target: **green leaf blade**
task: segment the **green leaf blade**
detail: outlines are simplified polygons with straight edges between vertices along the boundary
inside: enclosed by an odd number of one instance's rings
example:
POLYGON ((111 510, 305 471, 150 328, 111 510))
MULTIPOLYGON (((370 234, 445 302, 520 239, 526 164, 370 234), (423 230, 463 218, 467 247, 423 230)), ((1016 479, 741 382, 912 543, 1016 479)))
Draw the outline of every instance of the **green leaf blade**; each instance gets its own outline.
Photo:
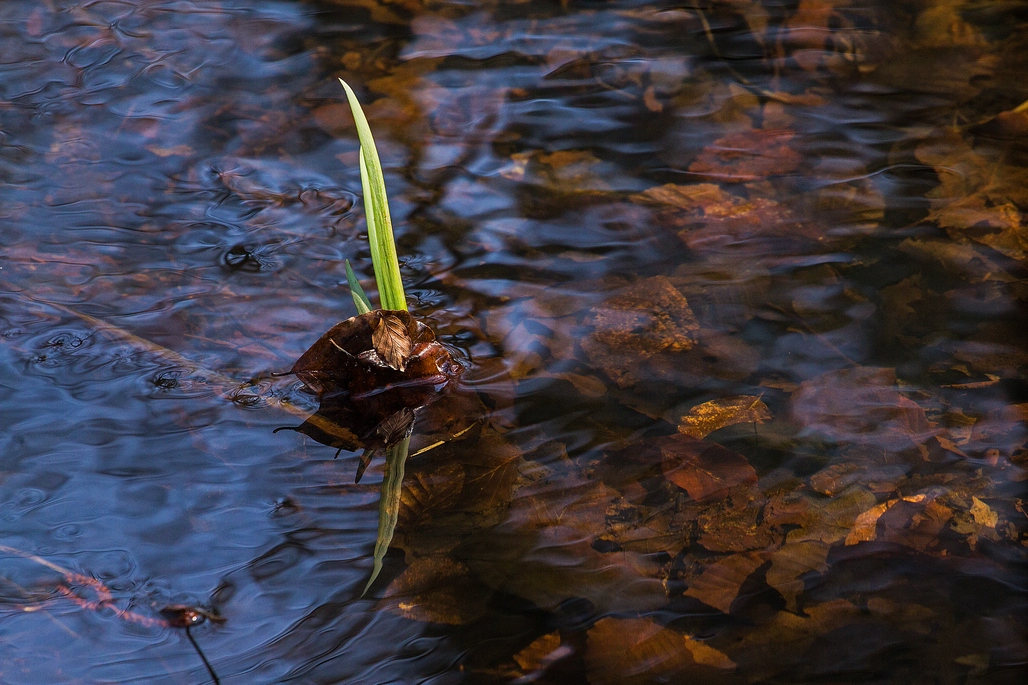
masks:
POLYGON ((361 147, 359 158, 372 260, 382 308, 393 310, 408 310, 400 274, 381 163, 368 122, 354 91, 340 78, 353 115, 361 147))
POLYGON ((358 316, 373 310, 369 299, 358 281, 348 260, 345 260, 346 275, 348 283, 358 314, 358 316))

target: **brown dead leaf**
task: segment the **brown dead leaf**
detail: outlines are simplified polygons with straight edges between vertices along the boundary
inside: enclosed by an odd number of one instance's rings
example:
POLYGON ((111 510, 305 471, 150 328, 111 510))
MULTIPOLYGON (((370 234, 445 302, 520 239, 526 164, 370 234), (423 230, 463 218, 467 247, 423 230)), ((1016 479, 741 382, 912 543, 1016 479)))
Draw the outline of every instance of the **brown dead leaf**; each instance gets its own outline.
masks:
POLYGON ((837 496, 829 498, 807 498, 807 508, 799 528, 789 531, 786 539, 788 544, 807 540, 814 540, 830 544, 837 542, 846 538, 859 516, 876 505, 876 498, 872 493, 858 486, 854 486, 837 496))
POLYGON ((372 343, 377 354, 388 366, 401 372, 405 371, 407 360, 411 353, 413 345, 412 339, 407 329, 406 322, 393 312, 382 310, 373 326, 372 343))
POLYGON ((690 172, 725 182, 734 183, 750 182, 776 175, 786 174, 796 169, 802 161, 802 155, 790 147, 789 143, 795 136, 794 131, 782 130, 751 129, 721 137, 703 150, 689 168, 690 172))
POLYGON ((815 431, 838 441, 868 444, 891 451, 901 451, 923 443, 937 431, 928 423, 923 408, 900 394, 896 388, 896 378, 894 369, 861 367, 832 371, 803 383, 792 397, 792 415, 797 422, 809 431, 815 431))
POLYGON ((697 640, 689 636, 684 636, 685 644, 686 649, 691 653, 694 661, 698 664, 712 667, 724 670, 731 670, 736 668, 736 664, 724 653, 710 646, 704 642, 697 640))
POLYGON ((561 638, 559 632, 554 631, 540 637, 512 657, 522 670, 528 673, 542 669, 555 660, 564 650, 560 650, 561 646, 561 638))
POLYGON ((667 437, 661 441, 660 448, 663 459, 662 468, 666 478, 683 489, 695 500, 702 500, 741 485, 750 486, 755 484, 757 479, 756 473, 743 456, 716 444, 701 441, 683 435, 667 437))
POLYGON ((680 682, 690 667, 701 664, 723 669, 733 668, 734 664, 723 654, 705 644, 644 618, 634 619, 602 618, 588 631, 586 659, 587 674, 591 685, 640 685, 657 682, 680 682))
POLYGON ((998 516, 994 510, 989 507, 990 506, 977 497, 973 497, 973 503, 969 510, 976 523, 982 526, 991 528, 995 528, 998 522, 998 516))
POLYGON ((738 552, 769 549, 781 540, 781 534, 764 519, 763 514, 765 500, 754 487, 739 487, 727 492, 727 497, 722 490, 723 496, 702 511, 697 520, 699 530, 698 543, 711 552, 738 552))
POLYGON ((753 552, 744 552, 723 558, 707 566, 700 575, 688 579, 688 587, 684 594, 700 601, 727 614, 737 597, 742 586, 749 576, 765 563, 767 556, 753 552))
POLYGON ((802 577, 811 572, 824 573, 828 568, 827 558, 830 547, 827 543, 814 540, 786 544, 771 555, 771 564, 766 575, 767 583, 779 592, 786 601, 786 606, 789 611, 797 612, 797 598, 806 586, 802 577))
POLYGON ((767 622, 755 627, 747 626, 728 653, 752 682, 767 682, 772 680, 789 665, 809 661, 808 651, 818 637, 844 626, 860 621, 862 614, 861 609, 848 601, 841 599, 804 607, 805 615, 788 612, 778 612, 767 622))
MULTIPOLYGON (((415 392, 414 386, 434 386, 456 380, 462 372, 460 365, 453 361, 448 351, 436 341, 433 330, 404 311, 371 311, 336 324, 299 358, 291 370, 302 380, 307 387, 321 397, 342 392, 354 396, 372 394, 390 385, 401 384, 415 392)), ((402 407, 417 407, 425 402, 410 401, 406 398, 379 419, 392 414, 402 407)), ((434 389, 428 396, 436 395, 434 389)))
POLYGON ((870 509, 860 514, 854 522, 854 526, 847 535, 845 539, 845 545, 853 545, 862 542, 874 540, 876 531, 878 520, 888 509, 899 500, 893 499, 876 505, 870 509))
POLYGON ((678 432, 702 440, 710 433, 725 427, 741 423, 760 423, 772 419, 769 410, 758 396, 737 396, 712 400, 691 408, 688 413, 679 420, 678 432))
POLYGON ((657 355, 684 352, 694 347, 699 326, 686 298, 662 275, 635 283, 592 310, 585 322, 595 329, 581 341, 582 348, 593 363, 600 367, 621 387, 631 386, 647 375, 645 371, 647 360, 657 355))
POLYGON ((416 559, 386 589, 381 605, 391 612, 412 620, 453 625, 465 624, 483 615, 490 595, 488 590, 472 580, 465 565, 446 556, 434 556, 416 559))
POLYGON ((989 150, 974 148, 955 131, 951 130, 921 144, 916 151, 917 159, 935 168, 941 184, 928 194, 934 208, 929 217, 956 239, 970 239, 993 248, 1013 259, 1024 260, 1028 255, 1028 226, 1023 217, 1028 207, 1028 169, 1007 163, 989 150))
POLYGON ((805 250, 824 237, 823 227, 802 221, 780 203, 761 197, 746 198, 723 190, 718 186, 708 183, 687 185, 668 184, 647 190, 632 197, 633 202, 658 207, 658 221, 663 225, 678 229, 678 237, 694 252, 705 255, 750 256, 763 259, 771 249, 776 253, 788 253, 805 250))

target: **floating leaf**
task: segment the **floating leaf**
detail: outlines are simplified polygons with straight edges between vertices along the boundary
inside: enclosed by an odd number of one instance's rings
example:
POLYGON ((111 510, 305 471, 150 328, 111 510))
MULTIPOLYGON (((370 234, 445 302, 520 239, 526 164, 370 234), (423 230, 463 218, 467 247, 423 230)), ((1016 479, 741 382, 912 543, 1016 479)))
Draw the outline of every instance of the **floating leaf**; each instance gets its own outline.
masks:
MULTIPOLYGON (((448 351, 436 341, 431 329, 404 311, 371 311, 336 324, 299 358, 291 370, 319 397, 342 394, 352 397, 368 396, 395 385, 399 393, 429 397, 435 394, 434 386, 444 386, 459 377, 463 367, 453 361, 448 351), (394 361, 404 355, 403 364, 389 364, 379 352, 379 348, 394 361)), ((385 415, 390 415, 403 406, 415 407, 425 403, 412 396, 409 402, 405 399, 385 415)))
POLYGON ((710 433, 725 427, 741 423, 760 423, 772 419, 769 410, 759 397, 751 396, 738 396, 712 400, 696 406, 689 410, 689 413, 679 420, 678 432, 702 440, 710 433))

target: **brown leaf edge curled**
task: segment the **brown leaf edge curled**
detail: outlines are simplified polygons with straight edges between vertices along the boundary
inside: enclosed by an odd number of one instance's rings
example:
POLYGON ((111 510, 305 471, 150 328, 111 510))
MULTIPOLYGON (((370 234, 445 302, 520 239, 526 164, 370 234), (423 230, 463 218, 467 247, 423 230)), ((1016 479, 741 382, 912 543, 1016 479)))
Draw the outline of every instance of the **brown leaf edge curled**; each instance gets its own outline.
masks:
POLYGON ((432 329, 403 310, 374 310, 337 323, 297 360, 291 370, 318 397, 346 395, 356 400, 392 387, 436 386, 445 385, 459 377, 464 369, 437 340, 432 329))

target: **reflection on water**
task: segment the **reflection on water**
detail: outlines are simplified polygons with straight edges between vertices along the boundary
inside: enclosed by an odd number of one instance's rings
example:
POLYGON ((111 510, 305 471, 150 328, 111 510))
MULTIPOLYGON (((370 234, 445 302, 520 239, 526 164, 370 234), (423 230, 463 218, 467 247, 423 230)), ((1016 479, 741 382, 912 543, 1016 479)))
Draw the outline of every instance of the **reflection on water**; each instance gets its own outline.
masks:
POLYGON ((1028 100, 1025 11, 1015 3, 750 2, 491 2, 487 3, 41 0, 0 6, 0 414, 2 418, 0 602, 3 683, 128 682, 196 683, 211 679, 185 633, 166 620, 169 606, 223 618, 190 628, 222 682, 744 682, 873 681, 1020 682, 1025 667, 1025 460, 1028 351, 1024 343, 1028 100), (379 140, 411 305, 468 368, 462 398, 413 434, 391 547, 368 597, 359 597, 372 568, 383 461, 353 485, 360 457, 313 417, 317 402, 282 372, 350 310, 343 259, 370 275, 359 197, 358 145, 336 75, 357 87, 379 140))

